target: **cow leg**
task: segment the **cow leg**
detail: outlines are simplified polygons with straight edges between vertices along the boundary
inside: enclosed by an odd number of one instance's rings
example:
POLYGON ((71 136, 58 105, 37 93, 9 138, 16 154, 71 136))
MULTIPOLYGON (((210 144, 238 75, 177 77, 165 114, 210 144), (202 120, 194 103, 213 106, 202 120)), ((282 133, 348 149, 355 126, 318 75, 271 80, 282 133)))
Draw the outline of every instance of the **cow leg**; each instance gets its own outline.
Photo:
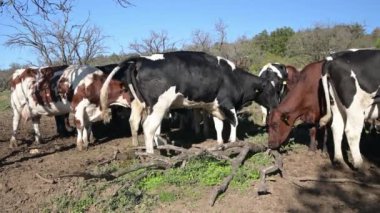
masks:
POLYGON ((200 124, 202 120, 201 110, 199 109, 194 109, 192 110, 193 114, 193 118, 190 120, 192 120, 191 125, 192 123, 192 129, 193 129, 196 136, 197 137, 199 137, 201 133, 200 126, 200 124))
POLYGON ((171 87, 159 97, 157 102, 153 107, 151 114, 149 114, 143 124, 143 128, 146 148, 146 152, 149 153, 153 154, 154 153, 153 146, 153 142, 156 131, 160 125, 165 115, 169 110, 169 109, 172 104, 177 98, 178 97, 175 92, 175 87, 171 87))
POLYGON ((131 104, 131 114, 129 120, 132 138, 132 144, 133 146, 137 146, 139 142, 138 139, 138 133, 139 125, 141 121, 141 117, 143 109, 142 105, 136 100, 133 100, 131 104))
POLYGON ((160 123, 156 130, 154 134, 154 141, 157 147, 158 146, 160 145, 159 138, 159 137, 161 133, 161 123, 160 123))
POLYGON ((310 140, 309 147, 309 151, 315 152, 317 150, 317 146, 318 144, 316 138, 316 134, 317 130, 316 127, 313 127, 309 129, 309 134, 310 140))
POLYGON ((83 130, 85 128, 81 127, 78 127, 77 125, 77 142, 76 140, 77 148, 80 151, 84 150, 83 149, 83 138, 82 140, 83 130))
POLYGON ((85 149, 87 149, 88 148, 90 135, 91 133, 91 128, 89 124, 88 125, 86 121, 86 125, 85 123, 82 133, 83 147, 85 149))
POLYGON ((262 115, 262 124, 265 125, 266 125, 266 121, 268 112, 267 108, 263 107, 264 106, 259 106, 261 107, 262 115))
POLYGON ((236 125, 235 126, 231 124, 231 130, 229 140, 229 142, 236 142, 237 136, 237 131, 238 121, 237 114, 235 109, 231 109, 231 111, 234 115, 236 121, 236 125))
POLYGON ((85 144, 84 139, 88 140, 87 139, 87 130, 85 130, 86 126, 85 113, 86 107, 89 103, 90 102, 86 99, 81 100, 79 103, 75 108, 75 110, 74 117, 77 130, 77 148, 80 152, 81 151, 85 148, 84 142, 85 144))
POLYGON ((67 132, 65 128, 64 119, 64 115, 56 115, 58 116, 54 116, 57 130, 57 133, 58 135, 63 137, 67 135, 67 132))
POLYGON ((18 146, 17 142, 16 137, 17 132, 19 123, 21 116, 19 112, 15 109, 14 108, 13 113, 12 134, 10 141, 10 145, 9 146, 10 148, 14 148, 18 146))
POLYGON ((33 116, 32 118, 32 122, 35 135, 35 142, 36 144, 40 144, 41 142, 41 134, 39 129, 39 125, 41 116, 37 115, 38 116, 33 116))
POLYGON ((70 124, 69 118, 69 114, 70 113, 64 115, 64 121, 65 129, 69 134, 73 132, 74 130, 74 129, 70 124))
POLYGON ((203 128, 203 134, 205 138, 208 138, 210 130, 210 123, 208 113, 205 111, 202 112, 203 128))
POLYGON ((357 110, 351 110, 349 109, 347 113, 347 121, 345 131, 347 139, 350 149, 353 160, 353 165, 355 168, 359 168, 362 166, 363 160, 360 151, 360 146, 359 148, 360 142, 361 134, 364 124, 364 113, 357 112, 359 111, 357 110))
POLYGON ((216 117, 213 117, 215 127, 217 135, 217 143, 219 144, 223 144, 222 132, 223 130, 223 121, 216 117))
POLYGON ((344 162, 342 152, 342 147, 341 147, 344 129, 345 126, 344 123, 343 117, 341 113, 336 104, 332 105, 331 104, 331 108, 333 116, 331 127, 334 143, 334 162, 341 163, 344 165, 344 162))

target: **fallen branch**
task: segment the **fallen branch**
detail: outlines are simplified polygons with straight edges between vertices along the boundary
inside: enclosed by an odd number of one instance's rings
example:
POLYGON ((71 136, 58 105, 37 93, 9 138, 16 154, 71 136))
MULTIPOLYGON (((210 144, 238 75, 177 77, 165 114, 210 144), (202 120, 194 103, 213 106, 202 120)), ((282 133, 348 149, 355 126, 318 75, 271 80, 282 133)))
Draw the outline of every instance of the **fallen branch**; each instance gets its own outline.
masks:
POLYGON ((97 164, 97 166, 101 166, 102 165, 107 164, 117 159, 117 155, 120 153, 119 150, 114 150, 113 157, 112 158, 101 162, 97 164))
POLYGON ((115 172, 111 173, 102 174, 80 173, 62 176, 60 177, 82 177, 86 179, 95 178, 103 178, 109 181, 114 179, 137 171, 144 170, 141 175, 126 183, 117 190, 114 195, 117 195, 118 191, 130 187, 135 182, 147 176, 149 170, 165 170, 176 167, 185 167, 187 162, 196 157, 203 155, 207 155, 219 160, 223 160, 231 162, 232 169, 231 174, 227 176, 219 186, 215 187, 211 194, 209 204, 213 206, 217 198, 226 191, 230 183, 237 173, 240 167, 249 155, 249 153, 254 153, 264 152, 267 148, 263 145, 259 145, 243 141, 239 141, 239 142, 224 144, 210 148, 194 147, 187 149, 166 144, 157 147, 158 150, 166 150, 173 151, 179 154, 169 157, 157 154, 147 154, 146 152, 142 152, 143 147, 133 148, 136 150, 134 154, 141 159, 141 163, 135 164, 129 168, 121 169, 115 172))
POLYGON ((317 182, 336 183, 351 183, 363 186, 380 189, 380 184, 369 183, 352 179, 346 178, 333 178, 315 177, 288 177, 292 180, 293 180, 301 182, 305 182, 312 181, 317 182))
POLYGON ((242 148, 238 156, 232 160, 232 171, 230 175, 225 178, 223 182, 219 186, 215 188, 211 194, 210 200, 209 201, 209 205, 212 206, 214 205, 216 200, 218 196, 226 191, 229 185, 229 184, 233 179, 237 172, 239 168, 243 163, 249 153, 251 152, 255 153, 264 151, 267 149, 263 146, 261 146, 250 143, 244 142, 240 142, 236 143, 230 143, 233 145, 228 145, 223 147, 223 149, 233 148, 235 147, 242 146, 242 148))
POLYGON ((40 174, 36 173, 35 176, 43 181, 47 183, 54 184, 56 183, 56 181, 52 179, 48 179, 41 176, 40 174))

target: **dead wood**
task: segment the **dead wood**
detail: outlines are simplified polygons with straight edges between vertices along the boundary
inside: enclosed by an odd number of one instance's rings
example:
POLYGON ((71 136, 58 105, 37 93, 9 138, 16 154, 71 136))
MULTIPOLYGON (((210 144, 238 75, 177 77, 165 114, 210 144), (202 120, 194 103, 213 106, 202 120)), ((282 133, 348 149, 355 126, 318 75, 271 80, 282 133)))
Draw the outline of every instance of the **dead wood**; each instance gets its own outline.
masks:
POLYGON ((353 179, 345 178, 334 178, 316 177, 288 177, 290 180, 300 182, 305 182, 312 181, 317 182, 336 183, 350 183, 357 184, 357 185, 380 189, 380 184, 370 183, 357 180, 353 179))
POLYGON ((224 150, 233 149, 231 148, 241 147, 240 152, 237 157, 233 159, 231 163, 232 165, 232 171, 230 175, 226 177, 222 183, 214 189, 212 193, 209 201, 209 205, 212 206, 214 205, 216 200, 218 196, 226 191, 229 185, 229 184, 233 179, 237 172, 239 168, 243 163, 247 157, 248 153, 253 152, 251 153, 256 153, 265 151, 266 147, 242 141, 240 142, 232 143, 219 146, 220 149, 224 150))
POLYGON ((101 166, 102 165, 107 164, 117 159, 117 155, 121 152, 120 151, 116 149, 117 150, 114 150, 112 158, 109 159, 101 162, 97 164, 97 166, 101 166))
POLYGON ((56 183, 56 181, 52 179, 48 179, 41 176, 40 174, 36 173, 35 176, 43 181, 47 183, 54 184, 56 183))
POLYGON ((267 149, 264 145, 259 145, 243 141, 239 141, 239 142, 224 144, 209 148, 204 148, 195 146, 189 149, 166 144, 157 147, 158 150, 166 150, 174 152, 178 154, 170 157, 158 154, 148 154, 144 152, 143 153, 144 147, 135 147, 135 155, 142 161, 128 168, 122 169, 112 173, 98 174, 93 174, 84 172, 66 175, 59 177, 82 177, 86 179, 99 178, 105 179, 109 181, 114 179, 137 171, 144 170, 141 174, 117 189, 114 196, 121 190, 129 187, 149 174, 148 170, 165 170, 177 167, 185 167, 187 162, 197 157, 204 155, 210 156, 218 160, 227 161, 231 163, 232 169, 231 174, 226 177, 220 185, 215 187, 211 194, 209 204, 213 207, 218 196, 226 191, 230 183, 237 173, 239 168, 250 154, 251 152, 253 154, 263 152, 267 149))

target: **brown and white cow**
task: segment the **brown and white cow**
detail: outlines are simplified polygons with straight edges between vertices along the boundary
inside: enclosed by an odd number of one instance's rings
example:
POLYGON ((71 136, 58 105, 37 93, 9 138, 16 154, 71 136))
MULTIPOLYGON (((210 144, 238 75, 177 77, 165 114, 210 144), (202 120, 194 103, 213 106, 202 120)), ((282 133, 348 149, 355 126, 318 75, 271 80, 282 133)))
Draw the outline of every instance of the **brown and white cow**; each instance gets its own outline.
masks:
MULTIPOLYGON (((80 151, 87 147, 92 134, 91 129, 91 123, 97 121, 102 120, 100 105, 100 90, 107 77, 107 73, 110 71, 109 66, 105 67, 97 67, 73 65, 65 70, 59 81, 59 93, 69 100, 74 117, 77 130, 77 147, 80 151)), ((127 89, 126 89, 120 81, 111 80, 109 83, 108 96, 108 105, 119 105, 125 107, 131 107, 132 97, 127 89)), ((137 132, 140 119, 140 114, 132 112, 131 115, 131 130, 133 138, 133 144, 137 146, 137 132)))
POLYGON ((68 66, 56 66, 52 67, 17 69, 12 75, 11 84, 11 104, 13 112, 13 129, 12 136, 10 140, 10 147, 14 147, 17 146, 16 136, 20 118, 23 118, 25 121, 31 119, 32 121, 35 134, 35 142, 38 144, 41 140, 41 135, 39 129, 39 123, 41 115, 53 116, 66 114, 70 112, 70 104, 64 99, 60 98, 54 88, 59 76, 63 73, 63 70, 68 66))
MULTIPOLYGON (((315 126, 310 129, 310 134, 311 144, 316 146, 317 142, 315 141, 317 128, 315 124, 319 121, 321 115, 324 111, 325 106, 324 101, 323 90, 320 84, 322 68, 324 61, 317 61, 305 66, 299 74, 298 79, 293 88, 290 89, 288 93, 279 105, 271 111, 268 122, 268 134, 269 132, 268 147, 271 149, 278 149, 282 143, 285 142, 295 122, 299 119, 306 123, 314 124, 315 126)), ((316 148, 315 146, 312 150, 316 148)))

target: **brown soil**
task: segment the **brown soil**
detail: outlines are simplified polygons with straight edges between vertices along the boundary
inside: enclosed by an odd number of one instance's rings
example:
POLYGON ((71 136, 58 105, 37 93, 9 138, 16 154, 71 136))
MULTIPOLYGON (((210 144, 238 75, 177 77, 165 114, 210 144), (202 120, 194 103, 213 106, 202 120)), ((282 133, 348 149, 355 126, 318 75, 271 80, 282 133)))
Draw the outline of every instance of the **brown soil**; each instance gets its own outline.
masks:
MULTIPOLYGON (((8 148, 11 131, 11 112, 0 112, 0 200, 1 212, 38 212, 42 210, 48 201, 64 193, 78 193, 77 186, 85 180, 78 178, 56 178, 62 175, 80 172, 101 162, 112 157, 116 149, 123 153, 127 152, 131 146, 131 138, 106 139, 91 145, 87 151, 80 152, 75 149, 75 137, 61 138, 56 138, 54 120, 50 117, 42 117, 41 132, 46 143, 38 146, 32 144, 32 134, 30 123, 23 124, 17 139, 22 139, 23 145, 14 150, 8 148), (61 146, 60 151, 37 157, 31 157, 30 150, 34 149, 43 150, 56 149, 61 146), (58 180, 55 184, 45 182, 36 176, 36 173, 46 178, 58 180)), ((155 212, 379 212, 380 206, 380 189, 362 186, 350 183, 340 183, 308 182, 302 183, 301 187, 291 183, 275 174, 272 181, 268 182, 271 193, 267 195, 257 196, 257 182, 254 182, 249 190, 228 189, 226 193, 217 200, 214 208, 208 205, 210 189, 202 189, 199 197, 192 199, 181 199, 171 203, 161 203, 155 208, 155 212)), ((379 158, 374 157, 380 153, 379 146, 375 147, 377 154, 367 159, 365 172, 358 172, 347 169, 338 169, 332 166, 329 157, 324 157, 318 152, 310 155, 303 144, 300 148, 285 154, 284 159, 285 170, 289 176, 297 177, 308 176, 336 178, 349 178, 380 184, 379 158)), ((117 127, 122 130, 125 127, 117 127)), ((109 128, 108 132, 113 132, 109 128)))

